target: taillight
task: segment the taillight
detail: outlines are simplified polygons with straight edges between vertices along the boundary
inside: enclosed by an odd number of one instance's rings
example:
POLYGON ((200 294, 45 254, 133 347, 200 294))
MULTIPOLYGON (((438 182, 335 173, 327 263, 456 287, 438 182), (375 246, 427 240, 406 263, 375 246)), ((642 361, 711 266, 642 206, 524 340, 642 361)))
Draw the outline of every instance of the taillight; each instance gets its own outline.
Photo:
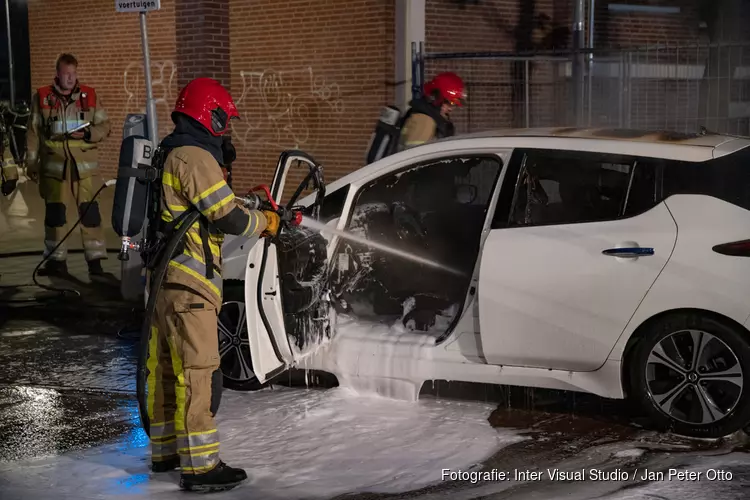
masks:
POLYGON ((750 257, 750 239, 744 240, 733 242, 716 245, 713 247, 713 251, 724 255, 733 256, 750 257))

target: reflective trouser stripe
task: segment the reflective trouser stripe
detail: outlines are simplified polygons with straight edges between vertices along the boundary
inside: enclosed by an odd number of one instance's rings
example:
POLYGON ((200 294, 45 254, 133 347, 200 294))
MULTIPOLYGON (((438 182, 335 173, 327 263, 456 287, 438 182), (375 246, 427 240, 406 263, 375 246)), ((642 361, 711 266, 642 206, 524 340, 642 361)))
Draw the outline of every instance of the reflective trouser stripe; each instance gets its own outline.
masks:
MULTIPOLYGON (((85 257, 87 261, 107 258, 104 230, 101 224, 101 213, 98 203, 94 205, 89 205, 93 200, 95 189, 100 180, 97 176, 76 180, 68 176, 65 181, 44 175, 39 180, 39 188, 46 205, 45 211, 45 256, 49 255, 66 234, 77 219, 83 214, 82 209, 88 210, 85 217, 78 226, 83 242, 85 257)), ((67 256, 67 247, 64 243, 49 257, 54 260, 65 260, 67 256)))
MULTIPOLYGON (((149 354, 146 365, 148 370, 147 385, 148 389, 147 404, 148 415, 151 422, 154 418, 154 407, 155 395, 157 388, 157 383, 161 381, 161 376, 157 377, 159 332, 156 326, 152 326, 149 341, 149 354)), ((151 432, 153 435, 153 428, 159 424, 151 423, 151 432)))
POLYGON ((61 243, 59 247, 54 251, 59 242, 57 241, 45 239, 44 241, 45 249, 43 255, 46 259, 47 257, 51 260, 60 261, 66 260, 67 256, 67 242, 61 243))
POLYGON ((151 459, 156 461, 171 458, 177 456, 176 447, 176 438, 173 424, 170 430, 171 434, 156 434, 161 431, 152 425, 151 428, 151 435, 150 439, 151 443, 151 459))
POLYGON ((85 260, 89 261, 97 259, 102 259, 107 257, 106 250, 106 246, 104 241, 98 240, 84 240, 83 243, 85 260))
POLYGON ((153 414, 152 437, 152 452, 155 460, 171 458, 178 454, 183 473, 198 474, 208 472, 219 463, 219 436, 210 407, 212 396, 212 375, 219 367, 217 320, 217 308, 196 291, 165 287, 159 294, 154 312, 152 335, 156 335, 158 340, 149 342, 150 354, 156 354, 157 362, 150 358, 145 365, 148 370, 149 394, 154 393, 153 401, 149 398, 149 413, 153 414), (204 307, 193 308, 194 303, 204 307))
POLYGON ((178 452, 181 459, 181 466, 182 472, 191 473, 200 473, 209 471, 218 464, 219 458, 219 450, 220 444, 218 431, 214 429, 209 431, 190 433, 177 434, 178 452))
MULTIPOLYGON (((175 424, 174 420, 163 421, 165 417, 172 418, 171 414, 166 415, 166 409, 173 407, 165 401, 170 395, 165 394, 164 385, 164 370, 172 368, 159 363, 160 358, 165 359, 171 359, 171 353, 162 352, 165 346, 165 340, 161 335, 157 327, 152 324, 149 342, 149 354, 146 365, 148 371, 147 384, 147 408, 150 424, 151 457, 153 461, 165 460, 177 456, 177 448, 175 424)), ((167 373, 167 379, 171 379, 171 373, 167 373)))

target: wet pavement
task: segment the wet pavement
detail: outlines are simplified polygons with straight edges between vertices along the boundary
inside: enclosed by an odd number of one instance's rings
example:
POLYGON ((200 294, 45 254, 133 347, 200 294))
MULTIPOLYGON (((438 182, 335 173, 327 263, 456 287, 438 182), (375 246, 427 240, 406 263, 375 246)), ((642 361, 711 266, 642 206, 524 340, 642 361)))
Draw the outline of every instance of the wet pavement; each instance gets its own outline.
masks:
MULTIPOLYGON (((337 500, 414 499, 542 499, 553 498, 590 499, 695 499, 708 498, 735 499, 746 498, 750 489, 750 461, 746 436, 742 433, 719 440, 695 440, 643 430, 638 424, 638 417, 623 403, 581 394, 466 384, 432 384, 423 391, 425 398, 460 396, 464 399, 500 401, 500 407, 489 415, 488 424, 500 429, 515 429, 526 439, 506 447, 482 463, 463 470, 508 475, 503 481, 489 475, 483 480, 439 480, 433 485, 416 491, 397 494, 350 494, 336 496, 337 500), (645 471, 692 470, 702 471, 703 480, 640 480, 645 471), (600 470, 606 480, 548 479, 549 470, 585 471, 600 470), (704 475, 708 469, 731 475, 731 479, 709 481, 704 475), (539 470, 542 476, 534 481, 515 473, 539 470)), ((6 311, 0 331, 0 451, 0 499, 4 483, 15 484, 12 475, 25 473, 5 468, 1 464, 60 455, 74 456, 87 450, 114 446, 123 461, 147 471, 143 451, 148 441, 140 426, 134 391, 136 343, 116 335, 122 325, 136 322, 132 314, 114 312, 89 314, 70 312, 67 317, 45 318, 44 308, 6 311)), ((149 474, 132 472, 131 480, 149 481, 149 474)), ((96 498, 106 498, 106 491, 96 498)))
MULTIPOLYGON (((139 424, 135 396, 135 346, 132 342, 117 338, 117 331, 107 324, 83 319, 76 321, 67 320, 70 328, 56 326, 38 320, 12 319, 6 321, 0 330, 0 407, 0 462, 46 456, 94 446, 122 438, 138 430, 139 424)), ((43 310, 36 310, 33 316, 43 315, 43 310)))

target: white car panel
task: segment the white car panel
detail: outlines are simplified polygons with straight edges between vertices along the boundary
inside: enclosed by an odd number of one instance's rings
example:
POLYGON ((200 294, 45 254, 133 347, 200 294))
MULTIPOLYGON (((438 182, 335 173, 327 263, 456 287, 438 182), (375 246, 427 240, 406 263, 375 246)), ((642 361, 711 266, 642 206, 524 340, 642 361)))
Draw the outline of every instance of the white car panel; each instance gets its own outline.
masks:
POLYGON ((225 235, 222 251, 223 258, 222 267, 222 276, 224 280, 244 280, 248 261, 248 254, 253 247, 258 243, 259 238, 255 237, 251 238, 247 238, 231 235, 225 235))
POLYGON ((668 260, 677 236, 677 226, 663 203, 638 216, 616 221, 499 229, 491 231, 483 251, 479 288, 481 338, 485 360, 491 364, 523 366, 578 371, 596 370, 603 364, 631 317, 668 260), (603 250, 627 247, 654 248, 654 255, 629 258, 602 255, 603 250))
POLYGON ((425 380, 441 380, 512 385, 587 392, 610 398, 624 398, 620 378, 620 362, 609 359, 599 370, 590 372, 575 372, 534 368, 490 365, 477 362, 463 353, 464 347, 456 346, 467 336, 473 336, 475 329, 472 311, 474 307, 471 303, 450 338, 440 345, 434 345, 433 338, 421 334, 397 333, 346 324, 346 319, 339 318, 339 327, 336 340, 304 360, 299 366, 306 369, 319 370, 334 374, 341 383, 363 392, 373 392, 383 396, 414 401, 417 397, 425 380))
MULTIPOLYGON (((265 239, 252 246, 246 262, 245 281, 245 298, 247 317, 248 334, 253 370, 262 384, 294 362, 295 355, 288 340, 285 326, 279 277, 278 261, 276 245, 269 239, 265 239)), ((285 181, 294 161, 299 161, 309 165, 310 159, 299 152, 285 152, 279 160, 269 193, 273 200, 279 200, 284 191, 285 181)), ((235 259, 234 254, 229 259, 235 259)))
POLYGON ((266 241, 259 242, 250 250, 247 261, 245 280, 246 311, 249 343, 253 370, 259 381, 263 383, 293 360, 286 337, 283 319, 281 292, 278 285, 278 268, 275 245, 269 242, 265 264, 261 266, 266 241))
POLYGON ((750 258, 729 257, 712 251, 714 245, 747 239, 750 235, 750 212, 742 208, 713 197, 698 195, 674 195, 664 201, 671 212, 679 228, 676 246, 671 259, 640 306, 609 357, 616 360, 622 359, 626 344, 633 332, 646 320, 662 312, 677 309, 694 308, 721 314, 741 324, 746 323, 750 310, 750 258))

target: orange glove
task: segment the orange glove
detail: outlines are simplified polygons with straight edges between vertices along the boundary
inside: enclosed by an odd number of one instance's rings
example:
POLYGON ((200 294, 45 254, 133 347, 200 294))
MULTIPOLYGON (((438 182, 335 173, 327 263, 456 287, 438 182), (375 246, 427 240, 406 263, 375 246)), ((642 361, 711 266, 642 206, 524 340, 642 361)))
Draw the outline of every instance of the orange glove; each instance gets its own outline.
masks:
POLYGON ((278 232, 280 225, 280 218, 278 214, 272 211, 265 210, 261 212, 266 216, 267 226, 265 230, 261 235, 263 237, 272 236, 276 236, 278 232))

